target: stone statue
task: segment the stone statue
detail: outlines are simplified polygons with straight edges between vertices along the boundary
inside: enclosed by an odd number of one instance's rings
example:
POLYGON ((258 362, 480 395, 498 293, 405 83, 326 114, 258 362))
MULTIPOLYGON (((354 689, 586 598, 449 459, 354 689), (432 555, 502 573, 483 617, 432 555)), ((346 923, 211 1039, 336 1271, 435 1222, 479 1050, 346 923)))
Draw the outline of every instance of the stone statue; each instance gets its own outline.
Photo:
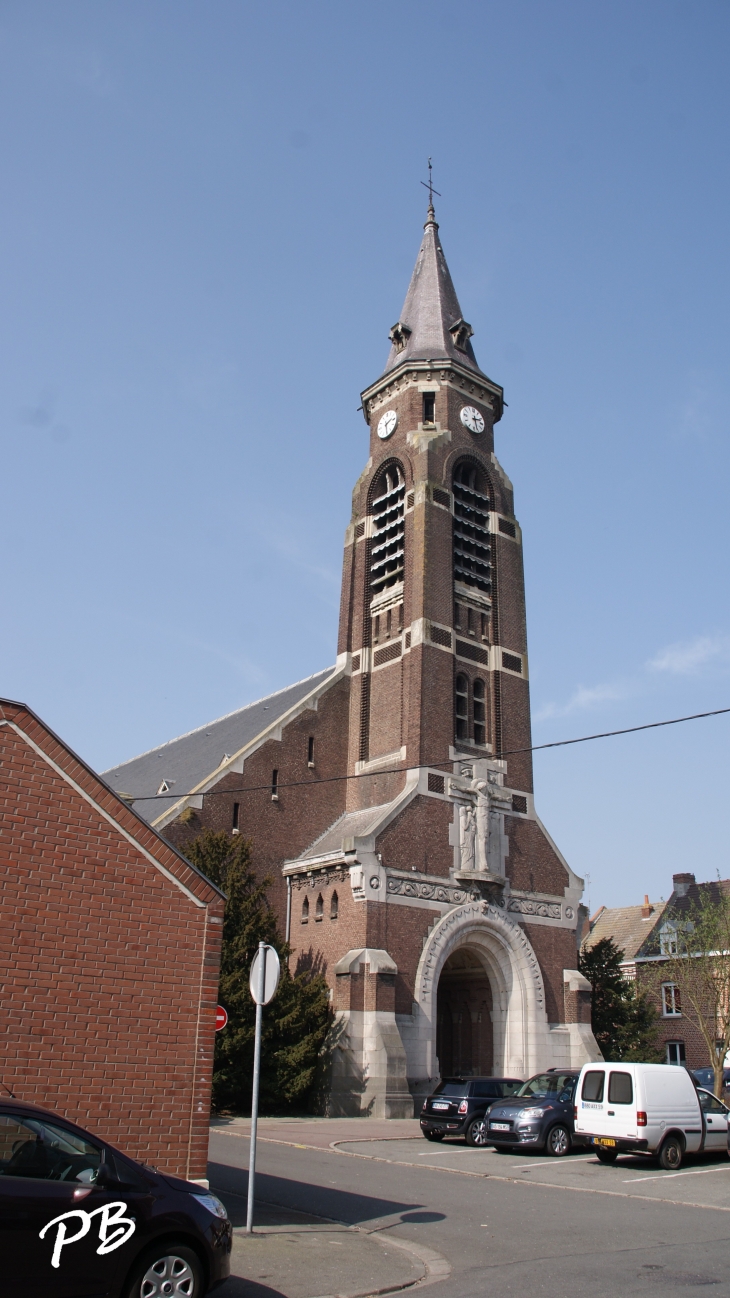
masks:
POLYGON ((476 820, 474 809, 471 805, 462 803, 459 810, 460 828, 460 842, 461 872, 475 872, 475 854, 476 820))
POLYGON ((488 860, 489 817, 490 810, 489 787, 486 781, 478 780, 475 785, 477 793, 476 816, 476 868, 480 871, 488 871, 489 867, 488 860))

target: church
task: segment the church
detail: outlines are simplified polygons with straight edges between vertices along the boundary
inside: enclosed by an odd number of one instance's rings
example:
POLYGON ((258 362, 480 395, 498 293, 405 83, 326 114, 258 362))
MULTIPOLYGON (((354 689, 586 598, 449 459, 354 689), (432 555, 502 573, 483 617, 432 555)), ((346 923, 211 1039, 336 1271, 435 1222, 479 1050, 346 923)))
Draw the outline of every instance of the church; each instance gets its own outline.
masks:
POLYGON ((439 1076, 460 1074, 527 1076, 550 1067, 577 1067, 600 1056, 590 1027, 590 986, 576 968, 583 881, 573 872, 537 815, 533 799, 529 682, 521 530, 514 511, 513 487, 494 453, 494 428, 503 415, 503 390, 480 369, 446 262, 431 201, 417 260, 383 373, 361 393, 370 454, 353 491, 351 520, 345 535, 338 651, 334 666, 105 772, 107 782, 180 851, 206 827, 250 838, 256 873, 275 880, 269 895, 292 948, 291 966, 319 968, 329 980, 335 1013, 325 1110, 330 1115, 413 1116, 439 1076))

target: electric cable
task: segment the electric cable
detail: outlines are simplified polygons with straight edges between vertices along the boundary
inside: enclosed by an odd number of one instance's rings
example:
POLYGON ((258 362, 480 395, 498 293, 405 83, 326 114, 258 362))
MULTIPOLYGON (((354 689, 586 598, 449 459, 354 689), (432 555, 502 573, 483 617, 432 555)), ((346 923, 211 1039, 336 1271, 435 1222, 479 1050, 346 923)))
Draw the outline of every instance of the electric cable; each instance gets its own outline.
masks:
MULTIPOLYGON (((672 719, 558 741, 550 742, 501 752, 496 759, 501 760, 512 756, 637 732, 730 713, 730 707, 728 707, 672 719)), ((276 790, 303 786, 312 787, 316 785, 395 774, 402 774, 421 768, 429 768, 452 767, 455 760, 478 760, 478 758, 465 755, 461 758, 431 763, 423 762, 415 766, 388 768, 348 775, 308 779, 286 783, 277 781, 276 790)), ((208 797, 271 790, 273 786, 271 781, 265 784, 256 786, 229 787, 225 789, 182 793, 167 793, 131 795, 124 793, 124 799, 130 802, 164 800, 181 800, 195 796, 208 797)))

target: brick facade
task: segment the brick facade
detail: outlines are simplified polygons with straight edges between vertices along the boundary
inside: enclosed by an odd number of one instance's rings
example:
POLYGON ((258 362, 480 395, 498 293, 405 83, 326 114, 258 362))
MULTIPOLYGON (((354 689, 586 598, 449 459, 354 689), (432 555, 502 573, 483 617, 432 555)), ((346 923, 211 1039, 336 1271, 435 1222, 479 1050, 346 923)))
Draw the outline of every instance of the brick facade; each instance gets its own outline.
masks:
POLYGON ((215 1023, 224 900, 220 893, 120 799, 26 708, 3 700, 0 704, 0 758, 3 774, 0 976, 2 980, 2 1083, 19 1098, 51 1108, 109 1140, 135 1158, 189 1179, 205 1179, 215 1023))

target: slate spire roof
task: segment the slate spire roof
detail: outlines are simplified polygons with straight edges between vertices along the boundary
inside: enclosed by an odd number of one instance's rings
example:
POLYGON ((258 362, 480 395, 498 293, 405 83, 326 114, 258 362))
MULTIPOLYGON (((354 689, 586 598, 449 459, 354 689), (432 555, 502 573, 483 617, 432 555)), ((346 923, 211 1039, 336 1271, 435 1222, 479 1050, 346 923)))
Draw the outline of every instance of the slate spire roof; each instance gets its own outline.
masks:
POLYGON ((438 360, 450 359, 482 375, 471 344, 472 328, 464 319, 442 248, 433 206, 429 204, 423 238, 400 318, 390 331, 392 346, 385 369, 386 374, 402 364, 416 360, 438 360))

